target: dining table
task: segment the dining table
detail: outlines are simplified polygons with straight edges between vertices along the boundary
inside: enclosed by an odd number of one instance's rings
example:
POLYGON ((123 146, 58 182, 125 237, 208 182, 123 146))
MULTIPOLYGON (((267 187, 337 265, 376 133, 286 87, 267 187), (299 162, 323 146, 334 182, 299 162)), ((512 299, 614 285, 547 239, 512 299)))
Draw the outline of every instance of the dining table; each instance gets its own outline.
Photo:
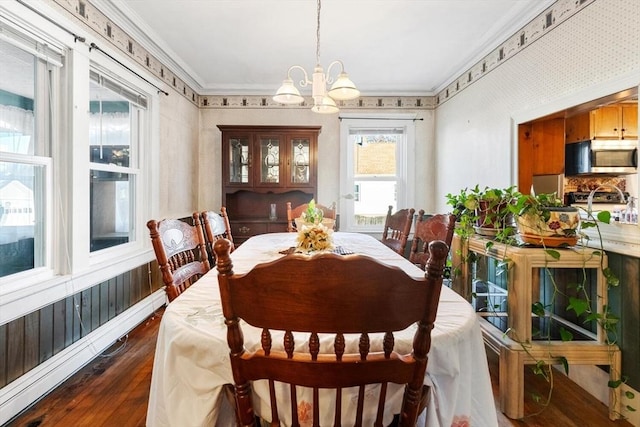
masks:
MULTIPOLYGON (((167 306, 162 316, 156 344, 146 422, 148 427, 188 427, 211 426, 229 427, 235 425, 233 410, 229 399, 225 397, 225 385, 233 383, 227 340, 227 330, 222 312, 216 268, 214 267, 167 306)), ((478 317, 469 302, 443 284, 434 328, 431 333, 432 340, 424 384, 429 386, 431 395, 425 411, 420 415, 417 425, 428 427, 496 427, 498 423, 484 344, 478 317)), ((236 248, 231 255, 234 274, 246 273, 258 264, 272 261, 283 256, 296 246, 297 233, 270 233, 253 236, 236 248)), ((344 254, 352 253, 366 255, 386 264, 399 267, 412 277, 423 277, 425 272, 370 235, 361 233, 333 232, 333 241, 336 252, 344 254)), ((259 345, 260 330, 250 332, 245 332, 245 346, 259 345)), ((405 339, 410 341, 414 333, 407 333, 405 339)), ((296 272, 287 272, 294 280, 296 272)))

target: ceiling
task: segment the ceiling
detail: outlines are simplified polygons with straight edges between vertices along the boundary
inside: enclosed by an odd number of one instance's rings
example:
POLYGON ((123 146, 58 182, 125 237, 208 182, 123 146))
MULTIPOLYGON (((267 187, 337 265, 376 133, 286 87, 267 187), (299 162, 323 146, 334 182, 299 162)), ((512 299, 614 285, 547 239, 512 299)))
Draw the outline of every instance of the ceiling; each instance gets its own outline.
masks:
MULTIPOLYGON (((320 44, 320 64, 325 68, 336 59, 341 59, 349 75, 364 96, 426 96, 435 94, 551 5, 555 0, 323 0, 321 7, 320 44)), ((277 90, 291 65, 301 65, 311 74, 316 62, 317 3, 313 0, 93 0, 99 9, 115 12, 118 18, 113 21, 138 40, 142 46, 202 95, 269 95, 277 90)), ((292 78, 296 81, 303 79, 302 72, 293 72, 292 78)))

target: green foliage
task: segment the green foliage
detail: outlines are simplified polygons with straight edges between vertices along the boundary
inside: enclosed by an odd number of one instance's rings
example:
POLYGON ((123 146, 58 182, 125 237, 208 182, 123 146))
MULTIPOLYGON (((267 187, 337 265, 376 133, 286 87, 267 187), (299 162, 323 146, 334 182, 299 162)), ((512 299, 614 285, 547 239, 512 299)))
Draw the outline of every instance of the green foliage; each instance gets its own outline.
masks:
POLYGON ((568 330, 561 326, 560 331, 561 340, 564 342, 572 341, 573 339, 573 334, 568 330))
POLYGON ((603 223, 609 224, 611 219, 611 215, 609 211, 600 211, 597 215, 598 222, 599 221, 603 223))
POLYGON ((578 316, 579 316, 588 311, 589 309, 589 304, 587 300, 582 298, 570 297, 569 302, 570 300, 568 307, 567 305, 567 310, 574 310, 578 316))
POLYGON ((475 227, 490 228, 495 229, 495 240, 502 242, 512 242, 515 229, 512 217, 512 211, 510 207, 521 195, 514 186, 503 189, 486 187, 482 189, 477 185, 472 188, 465 188, 456 194, 449 193, 445 196, 448 204, 452 207, 452 212, 457 218, 456 234, 463 238, 467 238, 475 234, 475 227))
POLYGON ((306 222, 316 224, 321 223, 323 219, 323 211, 317 207, 314 198, 308 204, 307 209, 303 212, 302 217, 306 222))
POLYGON ((558 360, 562 365, 566 374, 568 375, 569 373, 569 366, 568 361, 564 356, 563 358, 562 356, 558 358, 558 360))
POLYGON ((545 249, 545 252, 551 257, 556 260, 559 260, 560 258, 560 252, 556 250, 552 249, 545 249))
POLYGON ((532 312, 536 315, 540 317, 544 317, 545 315, 545 309, 542 303, 540 302, 536 302, 532 304, 532 312))
POLYGON ((542 193, 537 195, 523 194, 519 194, 511 208, 512 212, 518 215, 533 214, 539 216, 546 217, 545 220, 548 220, 548 210, 543 210, 543 208, 558 207, 563 207, 563 201, 558 198, 556 193, 542 193))

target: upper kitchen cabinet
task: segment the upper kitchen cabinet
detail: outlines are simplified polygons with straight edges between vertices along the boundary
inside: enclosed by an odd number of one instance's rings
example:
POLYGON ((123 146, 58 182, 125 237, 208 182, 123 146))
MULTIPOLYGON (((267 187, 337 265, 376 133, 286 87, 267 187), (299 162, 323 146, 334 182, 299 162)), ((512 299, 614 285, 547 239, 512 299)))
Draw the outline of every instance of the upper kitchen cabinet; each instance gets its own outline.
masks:
POLYGON ((565 123, 566 143, 573 143, 591 139, 590 112, 585 112, 566 118, 565 123))
POLYGON ((638 108, 637 103, 622 103, 619 104, 604 106, 592 111, 591 112, 592 139, 637 139, 638 135, 637 127, 638 117, 638 108))

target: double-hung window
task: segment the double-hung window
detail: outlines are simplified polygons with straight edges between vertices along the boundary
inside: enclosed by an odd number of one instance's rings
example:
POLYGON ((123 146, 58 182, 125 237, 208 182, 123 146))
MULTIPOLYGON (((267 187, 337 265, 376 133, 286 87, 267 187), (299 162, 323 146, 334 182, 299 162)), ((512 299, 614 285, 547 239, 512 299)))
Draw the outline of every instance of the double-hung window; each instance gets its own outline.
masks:
POLYGON ((389 205, 395 211, 412 205, 414 198, 412 182, 414 173, 414 139, 415 129, 413 117, 377 118, 373 117, 365 119, 351 118, 345 114, 341 123, 341 169, 340 228, 345 231, 378 232, 382 231, 389 205))
POLYGON ((51 253, 52 231, 55 225, 52 219, 53 184, 53 131, 58 125, 55 109, 59 84, 59 68, 62 64, 62 49, 7 24, 0 19, 0 56, 2 63, 0 67, 0 279, 15 274, 23 275, 51 271, 52 267, 51 253))
POLYGON ((113 78, 93 68, 90 73, 90 117, 89 121, 90 189, 90 248, 91 252, 127 243, 135 240, 136 201, 139 194, 138 187, 141 182, 139 162, 140 154, 140 144, 144 134, 147 106, 146 97, 113 78))

